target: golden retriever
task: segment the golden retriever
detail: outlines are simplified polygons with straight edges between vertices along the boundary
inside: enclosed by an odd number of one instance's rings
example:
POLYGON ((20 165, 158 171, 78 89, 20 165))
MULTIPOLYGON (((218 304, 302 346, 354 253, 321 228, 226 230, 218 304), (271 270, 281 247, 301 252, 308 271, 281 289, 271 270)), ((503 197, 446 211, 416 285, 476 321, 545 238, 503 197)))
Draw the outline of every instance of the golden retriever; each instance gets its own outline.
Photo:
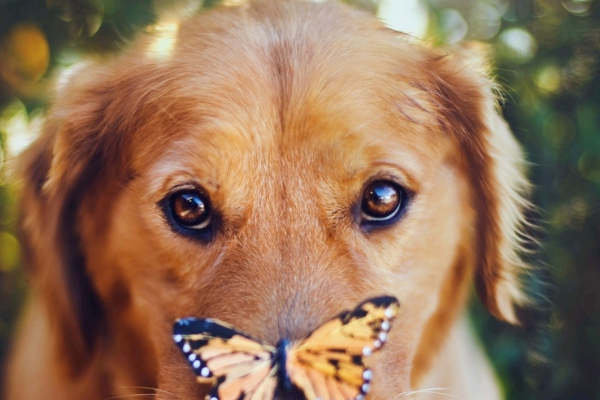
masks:
POLYGON ((400 299, 401 307, 387 346, 368 360, 375 373, 369 400, 438 397, 437 391, 467 399, 494 399, 502 396, 490 367, 465 321, 464 308, 472 279, 479 298, 494 316, 517 324, 516 308, 526 302, 518 282, 525 265, 518 256, 528 184, 524 176, 522 151, 500 115, 485 59, 473 45, 451 50, 430 49, 407 36, 385 28, 375 17, 334 2, 285 1, 259 1, 205 12, 179 25, 168 54, 152 51, 156 34, 144 35, 125 53, 107 62, 86 65, 59 86, 41 135, 24 156, 21 227, 31 290, 12 353, 7 382, 8 400, 134 398, 145 393, 160 399, 203 399, 206 387, 199 385, 171 337, 174 320, 188 316, 218 318, 270 344, 281 338, 300 339, 329 318, 371 296, 390 294, 400 299))

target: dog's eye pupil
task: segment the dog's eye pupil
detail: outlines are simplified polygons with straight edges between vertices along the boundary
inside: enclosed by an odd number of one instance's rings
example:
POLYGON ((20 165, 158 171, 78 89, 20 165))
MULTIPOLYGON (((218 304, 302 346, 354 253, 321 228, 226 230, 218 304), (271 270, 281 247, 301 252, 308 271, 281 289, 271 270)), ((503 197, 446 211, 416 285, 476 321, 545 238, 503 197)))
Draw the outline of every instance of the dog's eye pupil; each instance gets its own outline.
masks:
POLYGON ((192 229, 201 229, 206 227, 210 222, 210 212, 207 200, 203 195, 196 191, 191 190, 175 193, 171 198, 171 209, 173 217, 178 223, 184 227, 192 229))
POLYGON ((403 195, 402 189, 396 184, 392 182, 383 180, 373 182, 367 186, 363 193, 361 208, 363 218, 369 221, 386 221, 392 219, 398 212, 402 203, 403 195))

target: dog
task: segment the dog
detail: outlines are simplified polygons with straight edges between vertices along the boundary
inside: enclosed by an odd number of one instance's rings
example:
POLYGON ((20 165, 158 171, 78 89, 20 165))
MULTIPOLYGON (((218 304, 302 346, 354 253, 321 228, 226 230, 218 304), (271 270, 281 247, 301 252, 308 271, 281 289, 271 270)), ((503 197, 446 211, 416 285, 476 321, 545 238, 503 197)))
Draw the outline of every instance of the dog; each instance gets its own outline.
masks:
POLYGON ((483 48, 471 44, 452 49, 433 49, 408 36, 386 28, 375 17, 336 2, 258 1, 206 11, 180 24, 166 53, 151 50, 160 33, 143 35, 123 54, 79 68, 59 85, 40 135, 22 157, 21 234, 31 288, 7 369, 7 400, 135 398, 143 393, 159 399, 203 399, 206 394, 172 340, 173 322, 181 317, 218 318, 265 342, 302 339, 324 322, 368 297, 394 295, 401 305, 386 347, 366 361, 373 369, 372 389, 366 399, 437 398, 439 392, 465 399, 500 399, 502 391, 464 315, 472 281, 480 300, 493 315, 512 324, 519 323, 517 311, 528 303, 519 281, 526 267, 519 255, 529 188, 522 151, 498 111, 497 92, 483 48))

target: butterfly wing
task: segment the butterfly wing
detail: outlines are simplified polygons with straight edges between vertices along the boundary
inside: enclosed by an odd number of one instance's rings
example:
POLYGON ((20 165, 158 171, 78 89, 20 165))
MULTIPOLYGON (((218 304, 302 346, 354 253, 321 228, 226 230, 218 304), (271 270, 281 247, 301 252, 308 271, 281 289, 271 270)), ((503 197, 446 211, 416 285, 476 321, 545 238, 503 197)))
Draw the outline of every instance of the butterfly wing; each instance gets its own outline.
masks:
POLYGON ((216 320, 188 318, 179 320, 175 323, 173 337, 196 374, 198 383, 209 383, 214 385, 208 398, 223 400, 272 400, 277 383, 277 366, 273 362, 275 349, 252 337, 235 329, 227 324, 216 320))
POLYGON ((386 341, 392 322, 399 310, 399 303, 395 297, 384 296, 367 300, 361 303, 352 312, 346 312, 322 325, 296 347, 290 349, 286 361, 286 371, 292 383, 303 391, 307 399, 339 400, 362 399, 369 390, 372 373, 363 363, 363 358, 380 349, 386 341))

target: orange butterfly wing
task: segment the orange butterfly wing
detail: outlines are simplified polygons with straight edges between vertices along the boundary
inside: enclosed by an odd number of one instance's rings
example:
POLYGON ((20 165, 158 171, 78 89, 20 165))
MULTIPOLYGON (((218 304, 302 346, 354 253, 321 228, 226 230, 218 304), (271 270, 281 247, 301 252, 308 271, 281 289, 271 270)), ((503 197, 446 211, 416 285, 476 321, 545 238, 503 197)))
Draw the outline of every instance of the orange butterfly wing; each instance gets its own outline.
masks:
POLYGON ((386 341, 392 322, 399 310, 398 300, 390 296, 385 296, 363 301, 354 311, 345 313, 325 323, 299 344, 289 350, 286 361, 286 370, 291 382, 302 390, 308 400, 337 400, 362 399, 369 390, 372 373, 363 363, 363 358, 380 349, 386 341))
POLYGON ((222 322, 208 319, 198 319, 190 318, 177 321, 174 328, 174 340, 184 354, 196 374, 198 383, 209 383, 214 384, 209 399, 230 400, 271 400, 277 385, 277 366, 273 362, 275 348, 236 330, 232 327, 222 322))

